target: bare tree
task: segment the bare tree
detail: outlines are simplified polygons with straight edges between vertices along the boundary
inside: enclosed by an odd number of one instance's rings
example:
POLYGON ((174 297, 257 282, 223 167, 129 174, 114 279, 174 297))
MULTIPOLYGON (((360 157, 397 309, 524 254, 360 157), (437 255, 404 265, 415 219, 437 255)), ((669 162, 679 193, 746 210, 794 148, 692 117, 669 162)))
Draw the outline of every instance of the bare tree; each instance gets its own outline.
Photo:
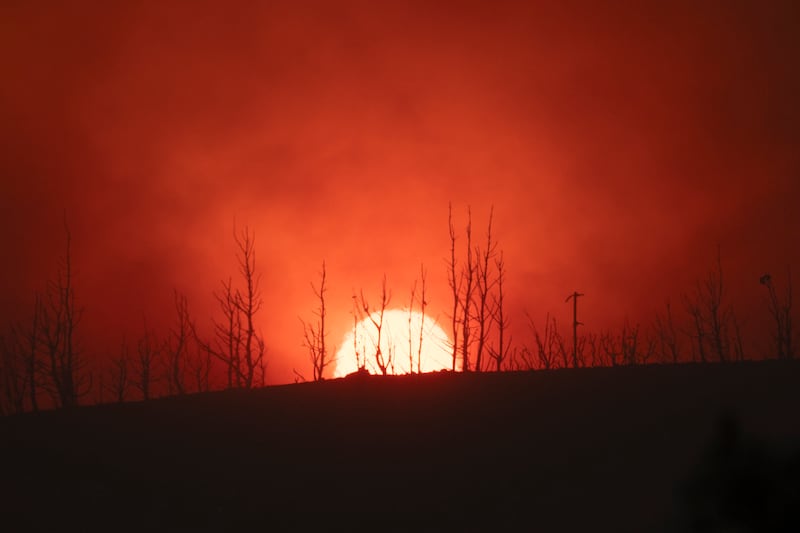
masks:
POLYGON ((40 364, 37 356, 39 348, 40 326, 40 319, 42 312, 42 302, 39 293, 37 292, 34 299, 34 309, 30 327, 26 333, 27 348, 26 367, 26 372, 31 410, 35 412, 39 410, 38 403, 38 387, 37 387, 39 368, 40 364))
POLYGON ((213 365, 211 352, 205 344, 201 342, 197 336, 193 334, 196 351, 194 357, 189 357, 188 366, 194 379, 197 392, 208 392, 211 388, 210 378, 213 365))
POLYGON ((373 311, 364 295, 362 290, 360 294, 360 299, 361 309, 365 315, 373 325, 376 331, 375 352, 375 361, 377 368, 383 375, 387 375, 388 371, 392 368, 394 352, 393 349, 387 350, 386 354, 383 353, 381 345, 383 330, 383 320, 386 309, 391 299, 391 294, 387 289, 387 282, 385 274, 382 279, 380 303, 373 311))
POLYGON ((622 364, 632 366, 638 364, 639 340, 639 334, 640 328, 639 323, 632 327, 626 317, 621 330, 619 339, 619 343, 622 360, 622 364))
POLYGON ((318 288, 312 283, 311 286, 315 296, 319 302, 319 306, 314 313, 316 316, 316 323, 307 323, 301 319, 304 333, 304 345, 308 349, 313 369, 313 379, 316 381, 322 380, 325 369, 330 364, 326 344, 326 328, 325 330, 326 312, 325 293, 327 289, 326 286, 326 265, 323 260, 320 276, 320 284, 318 288))
POLYGON ((733 330, 733 345, 734 357, 736 361, 744 361, 744 350, 742 337, 741 330, 741 324, 736 314, 732 315, 733 330))
POLYGON ((235 239, 238 250, 239 271, 243 278, 245 287, 236 300, 237 307, 242 314, 245 327, 243 348, 244 366, 241 370, 245 388, 253 387, 256 370, 262 368, 265 346, 262 336, 256 333, 254 325, 256 316, 263 304, 260 287, 260 276, 256 271, 255 240, 254 233, 247 226, 239 233, 235 233, 235 239))
POLYGON ((187 392, 185 381, 189 352, 188 346, 194 331, 194 325, 191 319, 186 296, 175 290, 174 296, 176 315, 176 322, 171 330, 167 343, 167 375, 168 393, 182 395, 187 392))
POLYGON ((80 398, 89 392, 91 385, 91 374, 86 371, 86 363, 76 343, 76 333, 83 311, 77 307, 73 281, 71 254, 71 234, 65 220, 64 225, 66 236, 66 253, 60 260, 56 278, 48 283, 46 298, 41 308, 40 322, 41 341, 46 351, 47 363, 48 391, 60 407, 71 407, 77 405, 80 398))
POLYGON ((770 274, 766 274, 760 278, 760 282, 767 287, 769 294, 769 311, 773 318, 775 325, 773 336, 778 359, 794 359, 792 315, 792 298, 793 294, 791 274, 791 269, 788 269, 787 278, 787 284, 783 298, 779 298, 770 274))
POLYGON ((220 323, 212 318, 216 344, 213 350, 210 345, 206 345, 206 351, 219 359, 225 364, 227 372, 227 388, 243 387, 242 358, 242 351, 244 332, 244 327, 240 310, 239 295, 233 288, 231 278, 221 281, 222 291, 213 293, 222 311, 223 319, 220 323))
POLYGON ((130 358, 127 340, 123 338, 119 355, 111 360, 111 371, 110 376, 111 380, 110 391, 114 399, 119 403, 124 402, 127 391, 130 384, 129 367, 129 362, 130 358))
MULTIPOLYGON (((409 303, 407 320, 408 330, 408 348, 409 374, 413 373, 414 352, 413 351, 413 329, 412 325, 413 315, 413 309, 416 296, 417 281, 415 278, 411 291, 410 301, 409 303)), ((422 322, 419 327, 422 328, 422 322)))
POLYGON ((508 360, 511 353, 512 337, 508 332, 510 325, 510 320, 508 316, 505 312, 505 297, 504 286, 506 273, 504 260, 502 251, 495 259, 497 291, 493 298, 492 317, 497 327, 497 337, 498 345, 495 349, 493 345, 489 350, 489 354, 495 364, 495 370, 499 372, 502 370, 504 362, 508 360))
POLYGON ((617 367, 622 357, 622 348, 620 339, 616 338, 610 330, 605 330, 600 332, 599 346, 604 358, 604 365, 608 366, 617 367))
POLYGON ((475 370, 479 372, 482 370, 483 355, 492 321, 490 319, 494 313, 489 296, 497 281, 495 277, 490 277, 490 269, 492 261, 495 257, 497 244, 492 239, 493 206, 490 211, 487 233, 486 247, 482 251, 479 247, 475 248, 477 301, 475 311, 478 330, 475 358, 475 370))
POLYGON ((2 388, 2 396, 0 396, 0 414, 14 414, 23 412, 26 393, 27 383, 25 372, 25 364, 17 331, 12 327, 7 336, 0 336, 0 388, 2 388))
POLYGON ((455 371, 457 367, 459 328, 460 319, 459 314, 461 286, 462 278, 457 273, 456 246, 456 237, 452 214, 452 203, 448 204, 448 221, 450 244, 450 259, 448 263, 448 281, 453 300, 451 320, 451 327, 453 339, 452 366, 452 370, 455 371))
POLYGON ((37 292, 34 301, 33 315, 28 325, 11 323, 5 336, 0 335, 0 385, 5 396, 6 403, 5 408, 0 404, 0 412, 21 412, 25 410, 26 397, 31 411, 38 411, 38 384, 41 370, 38 356, 40 335, 39 324, 41 309, 41 298, 37 292))
POLYGON ((421 282, 420 309, 420 319, 419 336, 417 350, 417 369, 418 373, 422 373, 421 364, 421 356, 424 336, 425 318, 425 311, 427 306, 426 287, 427 272, 423 264, 420 268, 421 282))
POLYGON ((585 345, 588 349, 590 359, 589 366, 593 367, 602 366, 603 362, 600 350, 598 335, 594 333, 588 333, 585 337, 585 345))
POLYGON ((465 231, 466 241, 466 259, 461 274, 464 289, 461 299, 461 315, 462 341, 461 345, 462 359, 462 371, 467 372, 471 370, 470 360, 471 326, 473 299, 473 294, 475 287, 476 262, 473 262, 473 255, 471 239, 471 209, 468 207, 468 219, 465 231))
POLYGON ((692 297, 684 297, 686 308, 692 318, 695 334, 697 352, 702 362, 706 362, 708 353, 714 354, 721 363, 729 360, 730 348, 730 323, 732 319, 732 310, 729 306, 725 306, 725 287, 720 252, 718 248, 715 268, 709 272, 705 280, 697 283, 692 297))
POLYGON ((231 278, 221 281, 222 291, 213 293, 223 315, 221 322, 212 318, 214 337, 213 342, 207 342, 194 330, 194 336, 202 353, 199 357, 215 358, 223 362, 226 368, 228 388, 239 387, 250 388, 265 381, 266 364, 265 359, 265 344, 262 333, 255 331, 256 316, 263 306, 260 284, 261 277, 256 268, 255 234, 247 226, 241 231, 234 230, 234 240, 237 248, 236 257, 243 287, 235 288, 231 278))
MULTIPOLYGON (((529 364, 529 368, 537 368, 547 370, 555 368, 560 358, 565 369, 568 365, 566 350, 563 338, 559 332, 555 318, 548 313, 546 316, 544 330, 541 335, 539 331, 530 315, 526 313, 529 327, 534 336, 536 347, 536 365, 529 364)), ((530 350, 528 353, 523 355, 523 360, 526 356, 531 357, 530 350)))
POLYGON ((716 269, 710 272, 705 283, 707 315, 710 324, 713 347, 720 362, 726 362, 729 358, 730 348, 728 334, 728 324, 731 318, 731 311, 723 307, 724 303, 724 281, 720 253, 718 249, 716 269))
POLYGON ((639 352, 639 363, 645 365, 650 364, 652 358, 657 350, 658 338, 654 331, 647 331, 643 339, 642 349, 639 352))
POLYGON ((143 334, 139 339, 137 345, 137 357, 132 384, 141 394, 144 400, 150 399, 152 390, 155 380, 155 375, 154 371, 159 359, 161 351, 160 347, 152 332, 149 329, 145 320, 143 334))
POLYGON ((684 304, 686 309, 692 320, 691 329, 686 333, 693 341, 691 345, 692 351, 692 359, 704 363, 707 361, 707 334, 705 321, 702 309, 697 301, 692 299, 686 295, 683 295, 684 304))
POLYGON ((351 311, 353 316, 353 328, 352 332, 353 340, 353 350, 356 361, 356 366, 359 371, 364 371, 366 367, 366 351, 363 345, 361 351, 359 350, 357 342, 358 340, 358 327, 360 314, 360 310, 357 296, 353 293, 352 300, 353 306, 351 311))
POLYGON ((573 350, 573 368, 582 368, 587 366, 586 359, 586 355, 585 355, 588 336, 589 335, 584 334, 577 336, 577 340, 573 340, 575 348, 573 350))
POLYGON ((656 313, 654 329, 658 338, 660 355, 661 361, 665 362, 669 361, 674 364, 678 363, 680 356, 678 341, 677 331, 674 324, 671 302, 667 299, 664 314, 656 313))
POLYGON ((692 320, 692 333, 688 334, 695 340, 691 350, 699 356, 701 362, 709 361, 709 355, 714 356, 719 361, 723 363, 730 360, 731 346, 735 340, 731 341, 731 330, 734 319, 734 314, 732 306, 726 304, 724 279, 723 275, 721 254, 717 247, 717 260, 715 266, 702 281, 698 282, 691 296, 684 296, 684 304, 692 320))

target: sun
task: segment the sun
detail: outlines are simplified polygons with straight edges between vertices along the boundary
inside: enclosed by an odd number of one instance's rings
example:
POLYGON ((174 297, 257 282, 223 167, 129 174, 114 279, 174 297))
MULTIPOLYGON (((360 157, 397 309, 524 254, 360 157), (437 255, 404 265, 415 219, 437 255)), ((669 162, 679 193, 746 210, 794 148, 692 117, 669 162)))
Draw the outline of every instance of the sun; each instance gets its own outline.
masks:
MULTIPOLYGON (((452 368, 452 345, 448 336, 432 317, 424 316, 419 312, 400 309, 387 309, 384 313, 381 331, 380 349, 383 362, 389 374, 402 374, 421 371, 426 372, 452 368), (420 332, 422 340, 420 349, 420 332)), ((336 356, 334 377, 343 377, 357 370, 360 363, 372 374, 382 374, 376 355, 377 349, 377 329, 369 317, 365 317, 350 331, 344 336, 336 356)), ((374 320, 379 321, 379 312, 371 315, 374 320)))

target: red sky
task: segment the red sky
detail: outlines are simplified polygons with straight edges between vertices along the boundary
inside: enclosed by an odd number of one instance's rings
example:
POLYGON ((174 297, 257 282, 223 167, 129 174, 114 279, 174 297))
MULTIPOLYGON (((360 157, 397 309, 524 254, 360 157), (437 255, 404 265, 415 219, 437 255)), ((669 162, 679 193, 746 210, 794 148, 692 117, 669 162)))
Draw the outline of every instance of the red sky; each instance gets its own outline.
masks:
POLYGON ((215 310, 212 292, 235 269, 231 232, 234 219, 255 229, 266 307, 261 319, 270 354, 269 382, 291 382, 293 366, 309 374, 298 316, 309 317, 314 301, 309 285, 325 258, 329 271, 332 344, 337 344, 348 326, 352 290, 375 294, 385 272, 398 305, 404 304, 421 262, 428 267, 431 311, 444 317, 448 304, 444 262, 448 252, 447 207, 451 200, 460 226, 471 204, 476 233, 482 236, 490 206, 495 206, 495 231, 506 258, 512 319, 521 327, 525 308, 538 318, 550 310, 566 325, 570 311, 563 298, 576 288, 584 292, 581 320, 591 329, 620 325, 625 316, 645 324, 668 296, 677 301, 712 264, 719 244, 735 304, 754 340, 767 310, 758 277, 768 271, 782 284, 787 264, 800 265, 800 221, 794 207, 800 195, 800 10, 795 2, 678 2, 654 8, 650 3, 542 2, 426 2, 5 2, 0 7, 0 238, 3 284, 0 317, 4 323, 27 312, 35 292, 53 273, 64 240, 60 221, 65 211, 73 232, 77 291, 85 310, 83 333, 86 350, 100 356, 141 331, 142 314, 163 332, 172 316, 172 288, 185 292, 199 325, 208 325, 215 310))

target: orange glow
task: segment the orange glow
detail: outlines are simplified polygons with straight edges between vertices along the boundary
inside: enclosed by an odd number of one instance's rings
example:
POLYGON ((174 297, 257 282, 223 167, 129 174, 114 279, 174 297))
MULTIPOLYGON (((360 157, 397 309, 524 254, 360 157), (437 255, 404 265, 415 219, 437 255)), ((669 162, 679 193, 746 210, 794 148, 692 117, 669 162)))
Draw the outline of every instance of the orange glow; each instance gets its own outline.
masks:
MULTIPOLYGON (((385 310, 382 327, 380 346, 383 359, 389 374, 408 374, 410 369, 417 373, 419 366, 422 372, 427 372, 452 368, 452 351, 450 339, 433 318, 414 311, 409 314, 408 310, 400 309, 385 310), (420 332, 422 328, 422 342, 420 351, 420 332)), ((356 327, 345 335, 336 356, 336 363, 334 377, 343 377, 358 369, 356 354, 357 350, 359 360, 363 361, 366 354, 366 369, 373 374, 382 373, 376 360, 377 329, 368 316, 361 320, 356 327)), ((375 321, 380 320, 377 312, 370 315, 375 321)))

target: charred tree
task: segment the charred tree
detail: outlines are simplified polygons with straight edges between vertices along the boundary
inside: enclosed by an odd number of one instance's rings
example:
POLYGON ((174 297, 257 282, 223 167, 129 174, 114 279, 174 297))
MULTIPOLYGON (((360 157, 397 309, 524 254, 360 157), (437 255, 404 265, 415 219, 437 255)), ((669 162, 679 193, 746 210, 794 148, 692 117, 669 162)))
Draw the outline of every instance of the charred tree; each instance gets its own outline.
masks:
POLYGON ((389 348, 385 354, 382 349, 383 321, 386 309, 391 299, 391 293, 387 289, 387 282, 385 274, 382 279, 381 290, 381 295, 379 305, 373 310, 361 290, 360 301, 362 311, 372 324, 375 329, 376 338, 375 343, 375 353, 374 358, 377 369, 384 375, 387 375, 392 367, 393 363, 394 350, 389 348))
POLYGON ((767 287, 769 295, 768 300, 769 310, 774 322, 773 340, 775 345, 777 357, 779 359, 794 359, 794 353, 792 317, 792 298, 793 294, 791 274, 791 269, 788 269, 787 278, 787 283, 783 297, 779 297, 771 276, 772 275, 766 274, 760 278, 760 282, 767 287))
POLYGON ((475 371, 481 372, 483 368, 483 356, 492 322, 491 318, 493 311, 491 307, 490 294, 497 282, 497 278, 490 274, 493 260, 496 255, 496 243, 492 241, 493 207, 489 216, 486 244, 484 250, 476 247, 475 254, 476 258, 477 298, 475 313, 477 329, 477 344, 475 354, 475 371))
POLYGON ((452 299, 451 331, 453 336, 452 355, 452 371, 456 371, 458 354, 459 326, 460 320, 459 316, 461 285, 461 276, 458 276, 456 254, 456 237, 452 214, 452 204, 448 204, 448 222, 450 245, 450 258, 447 265, 448 281, 452 299))
POLYGON ((326 283, 326 265, 323 260, 320 275, 320 283, 318 288, 312 282, 311 287, 315 297, 319 303, 318 308, 313 312, 316 316, 315 323, 307 323, 301 319, 304 335, 304 346, 308 349, 313 371, 313 379, 316 381, 322 380, 325 370, 330 363, 327 350, 326 341, 326 309, 325 294, 327 290, 326 283))
POLYGON ((510 320, 508 316, 505 312, 505 292, 504 288, 505 278, 505 265, 502 251, 495 260, 495 265, 497 273, 497 293, 494 297, 494 301, 492 311, 492 317, 497 328, 497 338, 498 344, 496 348, 490 348, 489 353, 494 363, 495 371, 501 371, 503 367, 504 362, 508 360, 511 354, 512 336, 508 333, 510 325, 510 320))
POLYGON ((71 250, 71 233, 65 221, 66 245, 65 255, 60 260, 56 277, 48 283, 45 300, 41 308, 40 324, 41 340, 45 352, 47 371, 47 388, 58 406, 68 408, 77 405, 80 398, 88 393, 91 387, 91 375, 86 368, 86 363, 77 345, 76 334, 82 315, 82 309, 78 308, 74 289, 71 250))

